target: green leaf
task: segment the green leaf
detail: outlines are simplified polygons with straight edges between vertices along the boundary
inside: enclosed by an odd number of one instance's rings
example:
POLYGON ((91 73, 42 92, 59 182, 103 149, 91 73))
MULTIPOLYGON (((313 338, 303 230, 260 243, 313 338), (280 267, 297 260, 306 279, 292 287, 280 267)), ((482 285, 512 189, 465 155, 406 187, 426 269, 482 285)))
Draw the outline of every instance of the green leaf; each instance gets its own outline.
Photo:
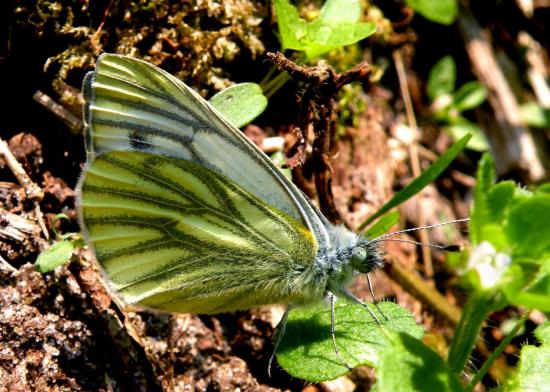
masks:
POLYGON ((230 123, 235 127, 239 128, 251 122, 263 112, 267 106, 267 99, 263 94, 261 87, 257 84, 248 82, 234 85, 221 91, 215 95, 209 100, 210 104, 216 108, 224 117, 230 123))
POLYGON ((478 107, 480 105, 484 102, 487 96, 487 91, 484 85, 477 81, 472 81, 463 85, 457 90, 453 96, 453 106, 460 112, 478 107))
POLYGON ((491 222, 488 218, 489 213, 486 198, 486 196, 494 184, 495 172, 492 158, 491 158, 490 154, 484 154, 481 159, 478 166, 476 178, 477 181, 474 192, 474 200, 469 227, 470 229, 470 237, 473 245, 479 244, 482 240, 482 232, 484 225, 485 225, 491 222))
POLYGON ((400 191, 389 201, 385 204, 375 213, 367 219, 364 223, 360 225, 358 229, 361 230, 369 224, 393 208, 409 199, 435 180, 451 163, 464 148, 470 139, 471 135, 467 135, 454 144, 432 164, 429 168, 416 178, 407 186, 400 191))
POLYGON ((502 252, 509 252, 510 248, 509 241, 505 233, 504 228, 502 222, 496 223, 492 223, 488 220, 485 224, 481 226, 481 229, 479 237, 479 242, 474 245, 478 245, 484 241, 488 241, 497 251, 502 252))
POLYGON ((329 51, 336 48, 341 47, 355 43, 373 34, 376 30, 376 25, 372 23, 351 23, 347 22, 339 23, 328 22, 322 19, 318 19, 308 24, 307 29, 307 36, 303 39, 306 55, 308 59, 316 58, 329 51))
MULTIPOLYGON (((318 382, 334 379, 347 373, 348 369, 342 365, 335 354, 330 333, 330 309, 326 304, 322 303, 317 305, 292 310, 289 315, 285 333, 280 344, 277 355, 278 363, 291 375, 312 382, 318 382)), ((423 334, 422 327, 416 324, 413 316, 404 309, 391 302, 383 302, 379 305, 388 320, 378 316, 384 328, 383 330, 361 305, 342 300, 337 302, 335 308, 336 334, 336 343, 341 356, 350 366, 354 367, 362 364, 377 365, 380 354, 388 348, 385 330, 405 332, 420 339, 423 334)), ((373 304, 367 304, 374 313, 379 314, 373 304)))
POLYGON ((506 216, 507 210, 512 200, 517 185, 512 181, 502 181, 492 187, 487 195, 487 205, 488 219, 493 222, 500 225, 504 220, 506 216))
POLYGON ((522 347, 517 372, 508 382, 504 387, 504 391, 509 392, 531 391, 535 392, 540 391, 548 391, 550 384, 550 357, 550 323, 547 322, 537 327, 535 331, 535 335, 542 343, 539 347, 532 345, 526 345, 522 347))
POLYGON ((291 49, 305 52, 307 59, 315 58, 335 48, 355 43, 373 34, 377 30, 374 23, 356 23, 360 16, 360 5, 357 1, 347 0, 332 0, 326 3, 321 12, 320 17, 310 23, 300 18, 297 9, 290 4, 288 0, 275 0, 275 6, 277 14, 282 50, 291 49))
POLYGON ((327 0, 321 9, 319 18, 326 21, 339 22, 357 22, 360 18, 362 14, 362 10, 360 2, 356 0, 327 0))
POLYGON ((381 353, 379 364, 376 370, 376 384, 372 387, 372 392, 386 392, 439 391, 458 392, 465 391, 457 376, 451 372, 446 364, 440 356, 419 340, 405 333, 392 333, 389 342, 389 347, 381 353))
POLYGON ((456 65, 453 57, 449 55, 442 58, 431 68, 428 79, 427 90, 428 95, 431 101, 433 101, 438 97, 444 95, 451 95, 454 91, 456 80, 456 65))
POLYGON ((371 239, 376 238, 388 232, 388 230, 396 224, 397 224, 400 218, 400 213, 397 211, 393 211, 384 215, 365 232, 365 237, 371 239))
POLYGON ((52 271, 57 267, 69 261, 72 255, 74 248, 74 244, 70 241, 61 241, 55 243, 49 248, 42 252, 38 257, 33 267, 38 271, 42 273, 46 273, 52 271))
POLYGON ((514 254, 518 254, 536 260, 544 255, 550 254, 550 194, 544 193, 539 193, 515 202, 510 211, 506 225, 506 232, 514 247, 514 254))
POLYGON ((304 47, 300 41, 307 34, 307 25, 306 21, 300 18, 297 9, 287 0, 275 0, 274 3, 276 12, 281 44, 283 53, 287 49, 304 50, 304 47))
POLYGON ((529 125, 534 127, 545 128, 550 128, 550 109, 543 107, 534 102, 529 102, 524 104, 520 108, 520 113, 523 120, 529 125))
POLYGON ((458 123, 443 127, 444 131, 449 133, 453 138, 454 140, 458 140, 470 133, 472 136, 466 147, 468 149, 480 152, 486 152, 489 148, 488 142, 480 128, 476 125, 462 118, 462 121, 458 123))
MULTIPOLYGON (((535 335, 540 342, 544 343, 545 346, 548 346, 550 343, 550 323, 546 321, 546 323, 539 325, 535 331, 534 332, 535 335)), ((547 385, 550 385, 550 384, 547 383, 547 385)), ((550 354, 550 352, 547 353, 550 354)))
POLYGON ((519 306, 523 306, 532 309, 537 309, 546 312, 550 312, 550 260, 546 259, 538 262, 543 266, 524 263, 518 263, 510 273, 509 284, 505 286, 503 291, 510 303, 519 306))
POLYGON ((412 8, 427 19, 431 21, 445 25, 453 24, 458 14, 458 9, 456 0, 406 0, 407 5, 412 8))

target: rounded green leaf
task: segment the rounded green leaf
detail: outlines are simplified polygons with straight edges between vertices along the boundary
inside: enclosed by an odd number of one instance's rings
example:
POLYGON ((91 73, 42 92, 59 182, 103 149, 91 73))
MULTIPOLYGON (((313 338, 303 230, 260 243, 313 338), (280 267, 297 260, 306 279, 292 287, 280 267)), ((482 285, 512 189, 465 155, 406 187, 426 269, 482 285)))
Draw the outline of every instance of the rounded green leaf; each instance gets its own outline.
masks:
POLYGON ((412 8, 427 19, 431 21, 445 25, 449 25, 454 22, 458 14, 457 0, 406 0, 407 5, 412 8))
POLYGON ((461 86, 456 92, 453 97, 453 106, 460 112, 478 107, 480 105, 484 102, 487 96, 487 91, 484 85, 477 81, 471 81, 461 86))
MULTIPOLYGON (((293 309, 289 315, 285 333, 280 344, 277 355, 278 362, 290 375, 312 382, 319 382, 337 378, 348 372, 347 368, 339 361, 335 353, 330 333, 331 325, 330 307, 325 302, 309 307, 293 309)), ((335 305, 335 331, 336 343, 341 356, 351 367, 367 364, 371 366, 376 366, 381 352, 387 348, 385 329, 404 332, 421 339, 423 335, 423 330, 421 326, 417 325, 412 315, 405 309, 391 302, 383 302, 379 304, 387 320, 379 314, 374 305, 368 304, 369 309, 379 316, 383 329, 361 305, 342 300, 335 305)))
POLYGON ((213 106, 222 114, 229 123, 238 128, 243 126, 249 123, 261 114, 265 109, 267 105, 267 99, 263 94, 261 87, 255 83, 248 82, 237 84, 221 91, 212 97, 208 102, 213 106))
POLYGON ((427 90, 428 95, 432 101, 438 97, 444 95, 450 95, 454 91, 456 80, 456 64, 452 56, 444 56, 431 68, 428 79, 427 90))
POLYGON ((492 222, 501 225, 505 219, 507 210, 511 203, 517 185, 512 181, 502 181, 493 186, 487 196, 487 201, 488 215, 492 222))
POLYGON ((72 255, 74 248, 74 244, 70 241, 61 241, 54 244, 49 248, 41 253, 38 257, 33 267, 38 271, 42 273, 49 272, 53 270, 57 267, 69 261, 72 255))
POLYGON ((467 134, 471 134, 472 136, 467 145, 466 148, 472 150, 480 152, 488 151, 489 147, 487 140, 481 130, 476 124, 466 121, 461 121, 463 122, 444 127, 443 129, 447 132, 452 136, 454 140, 459 140, 467 134))

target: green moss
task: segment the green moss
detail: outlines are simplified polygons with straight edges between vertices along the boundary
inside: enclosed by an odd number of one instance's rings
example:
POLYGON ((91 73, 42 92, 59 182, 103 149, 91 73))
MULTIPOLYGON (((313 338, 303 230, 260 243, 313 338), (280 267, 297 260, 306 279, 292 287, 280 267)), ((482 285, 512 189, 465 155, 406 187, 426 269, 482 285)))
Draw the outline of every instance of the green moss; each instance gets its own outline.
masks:
POLYGON ((178 2, 166 0, 117 0, 107 9, 109 2, 96 2, 41 0, 21 0, 14 10, 15 23, 40 39, 42 45, 51 45, 52 53, 44 68, 56 79, 75 84, 86 70, 92 68, 98 55, 103 52, 115 52, 139 57, 164 68, 184 80, 193 79, 193 85, 207 89, 221 89, 233 84, 224 70, 225 64, 232 61, 243 52, 254 58, 265 51, 261 38, 262 31, 259 23, 269 15, 268 3, 262 1, 242 0, 231 0, 220 2, 182 0, 178 2), (70 79, 73 72, 77 75, 70 79))

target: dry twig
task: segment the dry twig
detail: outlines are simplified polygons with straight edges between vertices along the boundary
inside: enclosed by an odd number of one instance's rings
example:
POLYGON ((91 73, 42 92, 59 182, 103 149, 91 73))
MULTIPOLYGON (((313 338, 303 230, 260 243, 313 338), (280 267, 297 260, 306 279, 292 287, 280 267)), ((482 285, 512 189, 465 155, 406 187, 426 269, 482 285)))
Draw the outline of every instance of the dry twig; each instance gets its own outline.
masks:
POLYGON ((473 15, 466 9, 462 7, 459 14, 458 23, 460 31, 466 44, 466 49, 473 67, 473 71, 479 79, 489 90, 488 100, 493 109, 498 126, 497 130, 486 129, 488 138, 495 157, 495 162, 498 172, 502 174, 515 171, 526 176, 526 181, 538 181, 546 176, 545 170, 537 154, 537 150, 532 136, 523 123, 520 115, 518 102, 496 59, 490 41, 473 15))
POLYGON ((33 99, 55 115, 62 120, 65 125, 74 133, 76 133, 80 131, 82 127, 82 121, 76 116, 68 110, 61 105, 56 102, 50 97, 41 91, 37 90, 33 96, 33 99))
POLYGON ((336 95, 343 86, 352 82, 362 80, 371 73, 367 63, 360 64, 352 69, 341 74, 336 73, 330 66, 323 62, 314 67, 301 66, 288 59, 282 53, 267 53, 268 58, 280 69, 285 71, 294 79, 305 83, 300 104, 300 111, 299 128, 301 135, 296 145, 292 147, 290 161, 295 166, 305 161, 305 144, 308 140, 307 135, 309 127, 313 128, 315 135, 313 143, 313 152, 311 158, 315 175, 315 183, 319 200, 320 208, 327 218, 334 223, 341 223, 342 219, 334 204, 332 192, 332 168, 331 164, 336 128, 335 118, 336 114, 336 95))
MULTIPOLYGON (((405 104, 408 125, 412 130, 416 136, 418 133, 418 129, 410 94, 407 83, 407 78, 402 56, 400 50, 395 50, 393 54, 402 97, 405 104)), ((421 172, 418 147, 415 141, 409 145, 409 153, 412 170, 415 178, 420 176, 421 172)), ((421 247, 421 249, 424 265, 424 273, 427 278, 432 278, 434 273, 431 255, 431 250, 427 247, 421 247)), ((418 213, 418 225, 422 227, 427 226, 426 217, 423 208, 419 208, 418 213)), ((420 238, 420 242, 425 243, 429 242, 428 234, 424 229, 418 233, 420 238)), ((422 197, 422 191, 414 197, 418 198, 422 197)))
POLYGON ((44 197, 44 193, 42 189, 32 181, 19 163, 13 155, 9 148, 7 143, 2 139, 0 139, 0 157, 2 157, 18 181, 23 187, 25 190, 26 195, 29 199, 34 200, 40 201, 44 197))

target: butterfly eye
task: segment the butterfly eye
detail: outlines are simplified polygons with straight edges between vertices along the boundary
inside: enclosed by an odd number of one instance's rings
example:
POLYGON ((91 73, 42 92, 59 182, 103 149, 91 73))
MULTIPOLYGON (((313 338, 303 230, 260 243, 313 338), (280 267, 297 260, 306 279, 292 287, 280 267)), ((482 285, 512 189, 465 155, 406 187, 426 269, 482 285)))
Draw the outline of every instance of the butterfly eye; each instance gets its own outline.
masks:
POLYGON ((367 257, 367 253, 365 249, 362 247, 358 246, 353 248, 351 252, 351 256, 350 260, 352 265, 358 267, 362 265, 366 259, 367 257))

